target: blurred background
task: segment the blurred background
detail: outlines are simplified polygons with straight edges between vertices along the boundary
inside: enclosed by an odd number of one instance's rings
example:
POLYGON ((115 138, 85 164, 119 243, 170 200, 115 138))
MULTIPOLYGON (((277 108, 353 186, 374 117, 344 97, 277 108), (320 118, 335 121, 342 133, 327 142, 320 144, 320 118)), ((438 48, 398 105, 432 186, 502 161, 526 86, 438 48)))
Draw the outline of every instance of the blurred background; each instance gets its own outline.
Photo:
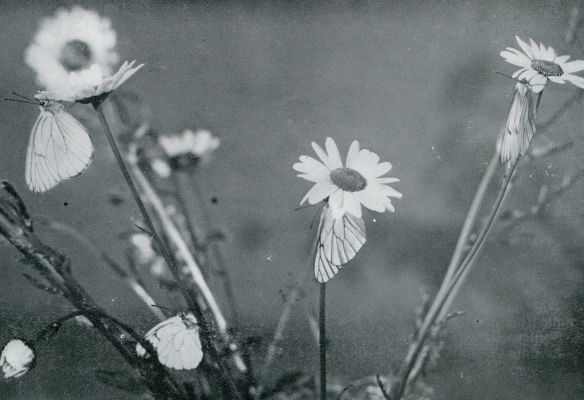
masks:
MULTIPOLYGON (((152 107, 155 127, 164 132, 178 132, 185 128, 209 128, 223 143, 198 180, 216 226, 227 234, 227 259, 241 313, 242 336, 258 336, 267 346, 283 304, 283 296, 311 265, 310 251, 315 232, 309 229, 317 208, 294 210, 311 185, 295 176, 292 165, 301 154, 312 155, 311 140, 323 144, 327 135, 334 138, 344 154, 354 138, 394 166, 390 174, 402 180, 393 186, 403 193, 403 200, 395 200, 396 214, 365 213, 369 241, 357 257, 328 287, 328 320, 330 344, 330 373, 348 379, 388 372, 404 357, 423 287, 433 294, 446 268, 468 208, 490 157, 510 104, 514 82, 492 72, 496 69, 509 74, 515 70, 498 55, 507 46, 516 46, 514 36, 531 37, 577 59, 584 57, 578 39, 568 46, 564 41, 570 10, 578 1, 346 1, 319 3, 295 1, 252 2, 108 1, 3 1, 0 23, 2 95, 7 98, 12 90, 29 95, 36 91, 33 72, 24 65, 23 52, 33 36, 40 18, 77 3, 111 19, 118 36, 118 50, 122 60, 137 60, 147 65, 125 85, 152 107)), ((426 381, 435 388, 435 399, 574 399, 584 396, 584 290, 582 273, 584 250, 584 183, 578 183, 536 217, 507 230, 500 220, 453 308, 467 313, 449 323, 442 358, 426 381)), ((20 191, 32 214, 61 220, 76 227, 120 261, 127 244, 122 238, 139 216, 99 128, 87 123, 97 149, 93 163, 81 177, 70 180, 45 194, 30 194, 24 182, 24 159, 29 133, 38 111, 25 105, 4 102, 0 108, 0 172, 20 191), (116 207, 109 200, 113 192, 129 200, 116 207)), ((109 344, 90 330, 70 323, 51 341, 37 349, 37 368, 18 381, 0 381, 1 399, 126 399, 128 395, 99 384, 94 377, 94 369, 123 368, 123 361, 109 344)), ((571 148, 556 155, 522 163, 504 209, 530 210, 543 184, 554 191, 565 177, 581 171, 583 104, 576 103, 535 139, 533 146, 574 142, 571 148)), ((24 280, 18 254, 6 243, 0 245, 0 344, 14 337, 26 337, 71 309, 62 299, 39 292, 24 280)), ((144 332, 156 322, 149 311, 112 273, 67 238, 41 229, 39 236, 72 258, 75 275, 108 311, 144 332)), ((315 307, 317 285, 311 281, 305 288, 305 298, 295 306, 279 358, 273 366, 274 377, 286 370, 317 371, 317 355, 305 312, 315 307)), ((544 123, 579 91, 571 85, 549 85, 539 109, 538 122, 544 123)), ((171 300, 152 283, 151 288, 163 305, 171 300)), ((500 167, 491 189, 494 194, 504 170, 500 167)), ((222 293, 219 279, 212 284, 222 293)))

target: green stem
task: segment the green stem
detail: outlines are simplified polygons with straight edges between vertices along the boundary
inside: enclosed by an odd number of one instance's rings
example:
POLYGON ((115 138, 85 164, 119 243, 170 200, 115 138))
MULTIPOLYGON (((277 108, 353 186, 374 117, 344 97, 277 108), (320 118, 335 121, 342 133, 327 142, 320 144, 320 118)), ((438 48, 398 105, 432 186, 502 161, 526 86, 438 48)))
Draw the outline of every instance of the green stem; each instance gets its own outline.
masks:
POLYGON ((321 283, 320 286, 319 311, 319 331, 320 375, 320 400, 326 400, 327 394, 327 382, 326 359, 327 352, 326 347, 327 346, 326 339, 326 323, 325 319, 326 305, 326 283, 321 283))

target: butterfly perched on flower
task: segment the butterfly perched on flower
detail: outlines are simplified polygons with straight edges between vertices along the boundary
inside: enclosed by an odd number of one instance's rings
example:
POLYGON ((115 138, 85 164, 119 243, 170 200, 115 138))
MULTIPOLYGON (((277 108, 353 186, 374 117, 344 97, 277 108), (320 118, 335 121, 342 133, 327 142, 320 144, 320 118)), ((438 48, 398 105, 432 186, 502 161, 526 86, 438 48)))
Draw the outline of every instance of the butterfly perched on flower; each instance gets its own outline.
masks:
POLYGON ((536 97, 530 89, 528 83, 520 82, 516 84, 516 88, 506 123, 504 132, 500 138, 499 149, 500 161, 504 164, 511 160, 514 161, 520 156, 524 156, 535 133, 536 129, 536 120, 537 102, 536 97))
MULTIPOLYGON (((180 370, 191 370, 196 368, 203 358, 203 354, 198 325, 197 320, 191 312, 186 313, 182 312, 166 320, 161 322, 152 328, 146 333, 145 338, 150 342, 157 353, 160 363, 169 368, 180 370)), ((139 344, 136 347, 136 351, 139 356, 146 357, 147 353, 143 346, 139 344)))
POLYGON ((358 218, 349 213, 345 213, 339 218, 335 218, 330 206, 327 204, 322 208, 318 229, 316 254, 314 264, 314 273, 318 282, 325 283, 332 278, 339 272, 343 265, 352 260, 366 242, 366 230, 363 218, 358 218))
POLYGON ((360 148, 359 142, 355 140, 350 145, 344 166, 336 144, 332 138, 327 138, 325 144, 326 152, 314 141, 312 146, 319 159, 304 155, 299 157, 299 162, 292 166, 298 172, 300 177, 315 184, 306 194, 300 204, 307 202, 312 205, 325 201, 321 214, 317 235, 317 245, 314 266, 315 277, 319 283, 325 283, 337 274, 341 267, 354 258, 366 241, 365 224, 362 217, 362 207, 381 213, 394 210, 390 197, 401 198, 402 194, 387 184, 399 182, 399 179, 385 176, 393 167, 389 162, 382 162, 376 153, 360 148))
POLYGON ((32 104, 38 104, 40 112, 31 131, 26 154, 25 179, 30 190, 34 192, 44 192, 54 187, 64 180, 81 174, 88 166, 92 160, 94 148, 90 137, 85 127, 68 112, 61 103, 49 99, 44 96, 43 92, 39 92, 33 99, 14 93, 19 99, 6 99, 32 104))

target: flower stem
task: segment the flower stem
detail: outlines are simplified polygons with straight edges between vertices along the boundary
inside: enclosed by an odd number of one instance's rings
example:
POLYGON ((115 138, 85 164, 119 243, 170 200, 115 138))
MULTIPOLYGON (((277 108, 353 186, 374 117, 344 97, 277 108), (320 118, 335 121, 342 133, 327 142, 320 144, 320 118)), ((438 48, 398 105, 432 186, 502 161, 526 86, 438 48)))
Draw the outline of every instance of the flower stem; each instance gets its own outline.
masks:
POLYGON ((131 176, 110 129, 100 104, 94 107, 103 130, 124 178, 141 213, 145 223, 150 233, 154 239, 164 259, 171 268, 174 264, 171 257, 170 257, 166 246, 160 237, 141 198, 137 188, 131 176))
POLYGON ((434 327, 439 315, 443 313, 444 306, 454 293, 456 294, 459 282, 462 282, 461 277, 469 272, 469 266, 471 265, 482 246, 487 235, 493 225, 507 191, 518 161, 513 161, 506 174, 496 199, 489 214, 486 222, 473 245, 447 285, 445 290, 437 295, 420 328, 416 335, 414 344, 410 348, 407 355, 397 383, 392 391, 391 400, 397 400, 401 399, 407 387, 407 384, 418 358, 433 327, 434 327))
POLYGON ((326 323, 325 319, 326 305, 326 283, 321 283, 320 286, 319 309, 319 347, 320 359, 319 357, 320 365, 320 400, 326 400, 327 395, 327 391, 326 387, 327 383, 326 358, 326 323))

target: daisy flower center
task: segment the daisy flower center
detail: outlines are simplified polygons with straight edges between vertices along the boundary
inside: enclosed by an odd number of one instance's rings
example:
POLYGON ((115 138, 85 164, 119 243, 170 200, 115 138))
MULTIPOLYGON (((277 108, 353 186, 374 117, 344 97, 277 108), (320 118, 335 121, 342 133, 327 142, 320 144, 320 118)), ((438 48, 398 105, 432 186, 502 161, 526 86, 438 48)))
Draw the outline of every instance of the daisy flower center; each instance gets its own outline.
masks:
POLYGON ((539 73, 547 77, 552 76, 559 76, 563 75, 563 71, 561 67, 557 64, 553 62, 544 60, 534 60, 531 64, 532 68, 539 73))
POLYGON ((87 43, 79 40, 73 40, 66 43, 61 52, 60 59, 61 64, 69 71, 77 71, 83 69, 89 65, 92 58, 92 53, 87 43))
POLYGON ((350 168, 337 168, 332 171, 330 175, 331 180, 336 186, 345 191, 350 192, 355 192, 363 190, 367 186, 367 182, 365 178, 358 172, 350 168))

